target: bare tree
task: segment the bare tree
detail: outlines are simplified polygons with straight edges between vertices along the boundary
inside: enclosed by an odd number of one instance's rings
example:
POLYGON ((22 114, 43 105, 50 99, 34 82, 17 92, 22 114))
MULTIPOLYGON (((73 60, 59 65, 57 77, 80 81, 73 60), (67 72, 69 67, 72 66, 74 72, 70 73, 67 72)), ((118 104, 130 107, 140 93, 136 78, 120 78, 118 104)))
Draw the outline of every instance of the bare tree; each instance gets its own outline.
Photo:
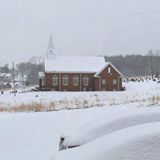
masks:
POLYGON ((27 84, 37 84, 38 82, 38 75, 39 71, 44 71, 44 69, 43 58, 39 57, 33 57, 30 59, 31 60, 25 63, 21 63, 17 65, 17 71, 22 77, 23 80, 25 74, 26 76, 27 74, 27 84))

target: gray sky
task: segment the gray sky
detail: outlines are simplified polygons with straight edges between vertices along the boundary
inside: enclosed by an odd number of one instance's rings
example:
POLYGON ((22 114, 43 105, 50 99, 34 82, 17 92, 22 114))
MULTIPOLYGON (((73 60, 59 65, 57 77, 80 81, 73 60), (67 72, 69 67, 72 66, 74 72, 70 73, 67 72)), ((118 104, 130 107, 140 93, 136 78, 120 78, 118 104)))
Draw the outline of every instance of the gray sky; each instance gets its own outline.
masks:
POLYGON ((103 54, 108 55, 125 54, 129 54, 133 53, 138 54, 145 54, 150 49, 160 49, 160 0, 4 0, 6 1, 1 0, 0 5, 0 63, 5 62, 9 63, 14 59, 16 62, 25 61, 34 56, 43 56, 46 52, 47 45, 50 33, 53 34, 55 49, 57 55, 96 55, 103 54))

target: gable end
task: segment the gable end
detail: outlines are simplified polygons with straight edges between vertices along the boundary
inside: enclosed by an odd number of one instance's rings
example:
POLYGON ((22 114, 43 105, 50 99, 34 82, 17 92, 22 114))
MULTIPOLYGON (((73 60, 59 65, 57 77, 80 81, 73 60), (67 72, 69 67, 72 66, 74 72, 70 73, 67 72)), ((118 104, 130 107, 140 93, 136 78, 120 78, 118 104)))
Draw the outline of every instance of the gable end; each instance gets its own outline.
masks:
MULTIPOLYGON (((108 62, 107 62, 104 67, 95 74, 94 77, 99 77, 102 72, 110 66, 112 67, 110 68, 112 68, 116 71, 114 72, 118 72, 116 73, 121 77, 123 77, 123 75, 112 63, 108 62)), ((107 71, 105 72, 109 72, 111 71, 107 71)))

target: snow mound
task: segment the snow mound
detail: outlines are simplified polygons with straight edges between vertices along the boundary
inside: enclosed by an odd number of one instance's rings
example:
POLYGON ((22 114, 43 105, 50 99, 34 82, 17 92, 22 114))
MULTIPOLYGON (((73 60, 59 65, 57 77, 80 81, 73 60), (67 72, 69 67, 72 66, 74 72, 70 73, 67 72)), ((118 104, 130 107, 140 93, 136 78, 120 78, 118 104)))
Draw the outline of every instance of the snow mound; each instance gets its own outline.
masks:
POLYGON ((142 112, 138 110, 136 111, 135 109, 135 112, 117 112, 113 114, 109 115, 105 117, 99 117, 95 120, 88 123, 84 125, 79 128, 73 130, 69 130, 63 133, 61 136, 64 140, 62 144, 60 142, 60 150, 63 149, 64 149, 70 146, 77 146, 82 145, 97 138, 101 137, 105 135, 113 132, 118 130, 133 126, 147 123, 160 121, 160 111, 157 110, 151 111, 150 110, 146 111, 143 110, 142 112))
POLYGON ((127 128, 117 131, 97 139, 91 142, 79 147, 73 149, 61 151, 55 156, 54 160, 67 160, 65 159, 74 160, 127 160, 159 160, 160 154, 159 149, 160 151, 160 122, 153 122, 155 123, 150 123, 127 128))

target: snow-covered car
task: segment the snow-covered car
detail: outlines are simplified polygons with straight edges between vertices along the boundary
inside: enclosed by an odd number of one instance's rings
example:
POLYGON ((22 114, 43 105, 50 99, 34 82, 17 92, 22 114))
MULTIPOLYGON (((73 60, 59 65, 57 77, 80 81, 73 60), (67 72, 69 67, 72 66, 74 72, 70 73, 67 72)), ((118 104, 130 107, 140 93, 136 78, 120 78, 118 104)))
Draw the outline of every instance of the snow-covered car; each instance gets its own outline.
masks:
POLYGON ((139 108, 139 110, 134 112, 119 113, 119 112, 106 117, 100 117, 95 120, 90 122, 79 128, 72 130, 68 130, 61 134, 59 145, 59 150, 62 150, 76 147, 87 143, 95 139, 103 136, 118 130, 137 125, 153 122, 157 122, 160 121, 160 111, 158 110, 157 110, 153 112, 151 111, 141 112, 139 108))
POLYGON ((138 125, 120 130, 117 131, 92 141, 82 146, 73 149, 67 150, 62 151, 57 153, 53 159, 54 160, 67 160, 65 159, 72 160, 125 160, 159 160, 160 158, 160 122, 152 122, 154 123, 150 123, 139 125, 138 125))

